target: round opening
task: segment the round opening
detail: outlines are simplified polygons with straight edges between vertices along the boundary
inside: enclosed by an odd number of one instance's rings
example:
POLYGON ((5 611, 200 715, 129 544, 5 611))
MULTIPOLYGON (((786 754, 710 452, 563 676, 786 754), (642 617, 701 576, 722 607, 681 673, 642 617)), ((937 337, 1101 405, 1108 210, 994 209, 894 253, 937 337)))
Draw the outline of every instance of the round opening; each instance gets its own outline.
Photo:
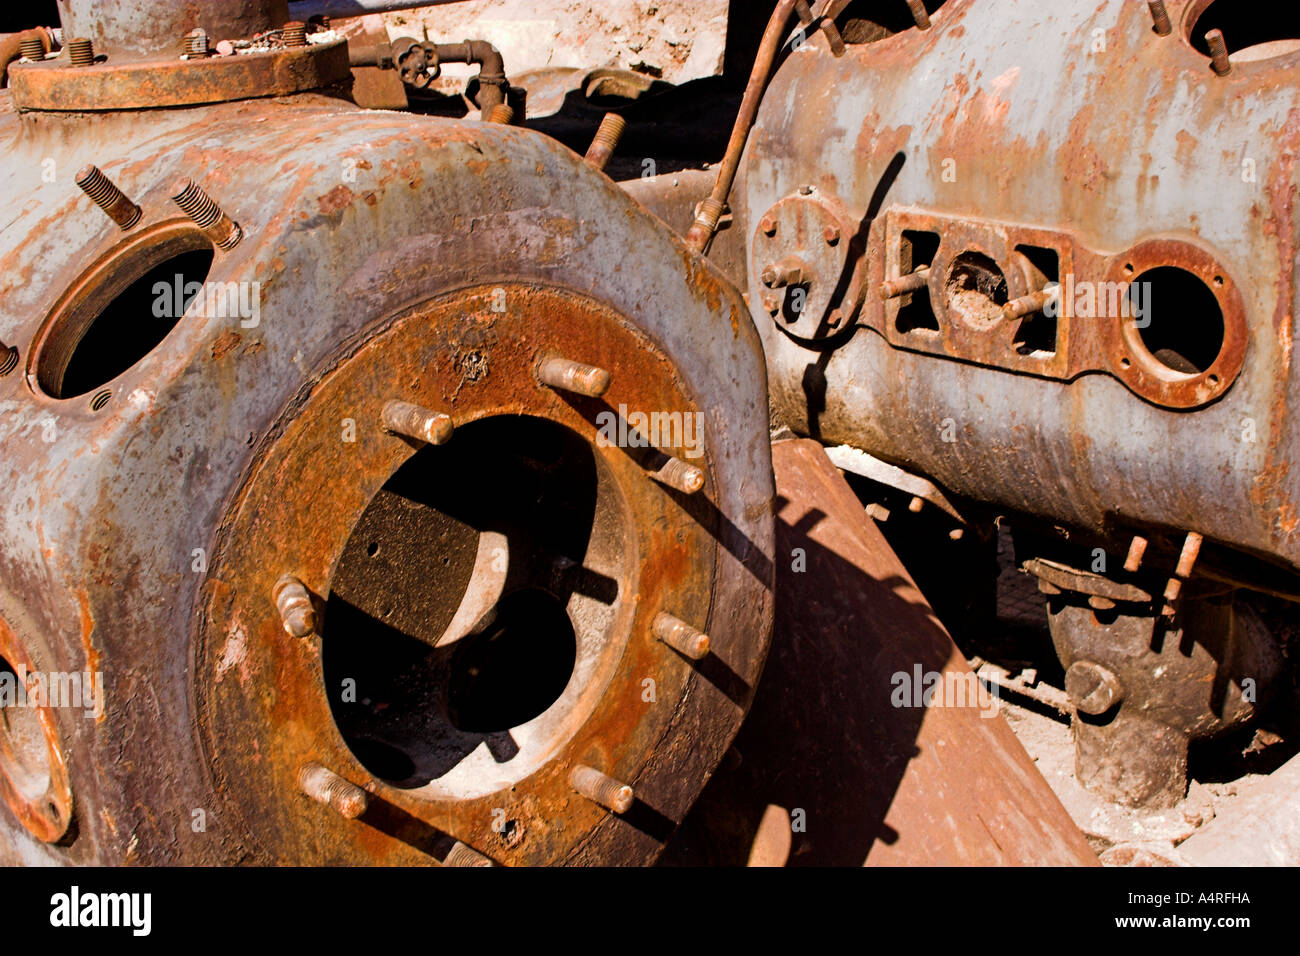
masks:
POLYGON ((81 278, 56 307, 42 334, 35 366, 36 377, 41 389, 52 398, 67 399, 90 393, 124 373, 160 345, 202 289, 213 260, 213 246, 204 234, 191 226, 173 225, 151 231, 106 257, 81 278))
POLYGON ((0 657, 0 757, 3 761, 3 768, 16 790, 29 800, 37 799, 45 793, 50 783, 49 754, 45 734, 36 704, 27 695, 18 673, 6 658, 0 657))
POLYGON ((607 466, 582 437, 553 421, 501 415, 466 425, 444 446, 423 446, 383 485, 356 522, 335 569, 321 627, 324 676, 334 721, 354 757, 378 779, 434 797, 471 798, 505 787, 537 769, 579 728, 622 654, 614 638, 620 591, 629 571, 630 517, 607 466))
POLYGON ((990 329, 1003 319, 1002 307, 1008 300, 1008 288, 1005 276, 994 261, 982 253, 968 251, 956 256, 950 265, 946 284, 949 310, 955 312, 964 323, 978 330, 990 329))
POLYGON ((1213 0, 1190 23, 1189 41, 1202 54, 1209 56, 1210 52, 1204 36, 1207 32, 1216 28, 1222 31, 1228 52, 1236 62, 1248 62, 1272 58, 1300 51, 1300 9, 1294 4, 1280 4, 1273 0, 1213 0))
POLYGON ((1180 374, 1195 375, 1203 373, 1213 365, 1223 348, 1225 329, 1223 314, 1217 298, 1203 280, 1188 271, 1173 266, 1163 266, 1141 273, 1129 286, 1125 296, 1130 320, 1147 352, 1163 367, 1180 374))

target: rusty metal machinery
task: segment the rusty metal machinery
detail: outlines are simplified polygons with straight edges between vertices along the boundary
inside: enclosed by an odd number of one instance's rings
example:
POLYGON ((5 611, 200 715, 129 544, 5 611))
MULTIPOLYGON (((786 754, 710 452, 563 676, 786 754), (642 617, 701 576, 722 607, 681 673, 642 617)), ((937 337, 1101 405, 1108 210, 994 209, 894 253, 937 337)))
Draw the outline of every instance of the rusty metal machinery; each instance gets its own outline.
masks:
POLYGON ((70 54, 15 63, 0 123, 3 138, 0 339, 4 341, 0 540, 0 655, 6 675, 82 674, 99 708, 4 708, 0 786, 17 827, 7 825, 9 860, 76 863, 641 863, 653 860, 737 732, 764 660, 772 622, 772 485, 761 346, 737 291, 596 169, 550 138, 507 126, 365 112, 347 100, 345 44, 284 22, 284 4, 69 3, 62 4, 70 54), (196 51, 196 26, 233 52, 196 51))
POLYGON ((1075 719, 1078 775, 1090 788, 1121 802, 1166 807, 1184 794, 1188 743, 1239 726, 1259 710, 1279 669, 1280 649, 1249 608, 1255 591, 1296 599, 1300 591, 1296 338, 1297 138, 1300 134, 1300 37, 1294 15, 1268 5, 1182 0, 1045 5, 1024 0, 957 0, 911 4, 916 23, 884 24, 881 4, 825 0, 807 11, 792 3, 782 39, 804 18, 762 100, 730 203, 746 252, 748 299, 766 349, 776 421, 939 487, 962 522, 1002 513, 1019 529, 1017 556, 1041 584, 1075 719), (847 44, 815 31, 811 15, 837 25, 847 44))

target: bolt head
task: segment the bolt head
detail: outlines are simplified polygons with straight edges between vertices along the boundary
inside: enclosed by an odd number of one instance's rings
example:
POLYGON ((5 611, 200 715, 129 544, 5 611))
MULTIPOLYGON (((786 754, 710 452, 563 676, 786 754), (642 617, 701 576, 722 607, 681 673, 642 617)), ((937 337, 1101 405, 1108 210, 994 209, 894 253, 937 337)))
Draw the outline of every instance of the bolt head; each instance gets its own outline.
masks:
POLYGON ((823 237, 826 243, 833 246, 839 243, 841 236, 841 231, 837 226, 829 225, 823 231, 823 237))
POLYGON ((770 216, 764 216, 760 221, 760 229, 764 235, 771 237, 775 236, 778 228, 776 220, 770 216))

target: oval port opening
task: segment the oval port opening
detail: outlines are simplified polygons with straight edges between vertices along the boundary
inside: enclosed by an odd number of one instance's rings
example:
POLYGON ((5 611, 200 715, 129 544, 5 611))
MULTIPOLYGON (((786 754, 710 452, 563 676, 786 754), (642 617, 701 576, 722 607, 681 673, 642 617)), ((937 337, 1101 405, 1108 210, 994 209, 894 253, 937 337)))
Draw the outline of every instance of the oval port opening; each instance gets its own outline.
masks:
POLYGON ((1293 4, 1280 4, 1273 0, 1214 0, 1198 15, 1190 19, 1189 42, 1203 55, 1210 56, 1204 35, 1211 29, 1221 29, 1229 55, 1237 62, 1247 62, 1272 58, 1300 51, 1300 8, 1293 4))
POLYGON ((40 336, 35 362, 35 377, 42 391, 55 399, 70 399, 90 393, 123 374, 157 348, 171 332, 207 278, 214 256, 212 244, 202 232, 189 225, 170 225, 154 229, 105 257, 80 278, 54 309, 40 336))
POLYGON ((352 754, 378 779, 437 798, 467 798, 495 790, 530 773, 578 728, 586 701, 599 694, 604 656, 622 653, 609 636, 619 603, 617 581, 608 571, 627 563, 626 508, 612 476, 584 438, 564 426, 542 419, 500 415, 462 426, 447 445, 422 447, 385 483, 357 520, 333 574, 321 628, 323 667, 333 719, 352 754))
POLYGON ((1199 277, 1178 267, 1164 266, 1143 272, 1131 283, 1126 293, 1126 304, 1128 319, 1151 358, 1162 368, 1185 375, 1201 375, 1214 364, 1223 349, 1225 333, 1224 316, 1217 297, 1199 277))
POLYGON ((9 688, 0 700, 0 770, 6 773, 15 790, 28 800, 38 799, 45 794, 50 782, 49 758, 45 734, 35 705, 19 703, 18 696, 22 692, 17 671, 6 658, 0 657, 0 684, 9 688))

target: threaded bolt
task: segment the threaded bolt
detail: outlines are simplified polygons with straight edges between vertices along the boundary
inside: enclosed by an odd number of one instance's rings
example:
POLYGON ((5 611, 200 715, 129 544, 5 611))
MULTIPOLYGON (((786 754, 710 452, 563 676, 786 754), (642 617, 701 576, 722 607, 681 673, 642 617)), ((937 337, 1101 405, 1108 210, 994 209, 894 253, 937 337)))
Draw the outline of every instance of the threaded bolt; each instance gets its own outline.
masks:
POLYGON ((1009 322, 1043 310, 1059 293, 1059 286, 1051 285, 1041 290, 1013 300, 1005 304, 1002 308, 1003 315, 1009 322))
POLYGON ((1149 0, 1148 6, 1154 23, 1155 32, 1161 36, 1168 36, 1172 31, 1172 24, 1164 0, 1149 0))
POLYGON ((286 574, 279 578, 273 588, 272 597, 285 630, 291 636, 297 638, 305 638, 316 632, 317 624, 315 609, 310 593, 302 582, 296 577, 286 574))
POLYGON ((514 109, 506 103, 501 103, 492 107, 489 113, 488 122, 503 125, 511 125, 514 119, 515 113, 514 109))
POLYGON ((43 60, 45 55, 45 49, 41 41, 38 37, 25 37, 20 42, 20 54, 22 58, 34 62, 43 60))
POLYGON ((709 636, 672 615, 662 612, 654 618, 652 629, 656 638, 693 660, 703 659, 710 651, 710 640, 709 636))
POLYGON ((544 359, 538 366, 538 378, 545 386, 595 398, 601 397, 608 391, 611 381, 610 372, 595 366, 587 365, 558 356, 553 356, 544 359))
POLYGON ((685 241, 688 247, 698 253, 703 254, 716 232, 720 221, 726 209, 726 202, 710 196, 702 201, 699 205, 695 220, 688 231, 685 241))
POLYGON ((588 766, 578 765, 569 774, 569 783, 578 794, 618 814, 626 813, 634 803, 635 795, 632 787, 588 766))
POLYGON ((19 359, 19 353, 17 348, 8 346, 0 340, 0 377, 7 376, 17 367, 19 359))
POLYGON ((882 300, 889 300, 920 289, 928 284, 930 272, 929 267, 923 267, 907 275, 882 283, 879 294, 882 300))
POLYGON ((494 864, 491 859, 458 840, 444 858, 442 865, 452 867, 490 867, 494 864))
POLYGON ((207 32, 201 28, 197 28, 185 36, 185 52, 192 58, 205 58, 212 55, 211 43, 207 32))
POLYGON ((907 0, 907 4, 910 12, 917 27, 922 30, 928 30, 931 25, 931 21, 925 7, 923 0, 907 0))
POLYGON ((225 251, 231 251, 243 238, 242 230, 201 187, 190 179, 184 177, 173 186, 172 199, 218 247, 225 251))
POLYGON ((282 35, 286 47, 302 47, 307 44, 306 33, 306 24, 300 21, 290 21, 284 25, 282 35))
POLYGON ((1139 570, 1149 542, 1145 537, 1135 535, 1132 540, 1124 564, 1124 571, 1133 573, 1139 570))
POLYGON ((698 492, 704 487, 705 477, 703 472, 700 468, 690 465, 676 457, 670 457, 667 462, 652 475, 657 481, 685 494, 694 494, 698 492))
POLYGON ((129 230, 138 223, 141 217, 141 208, 135 204, 95 165, 91 164, 82 168, 75 177, 76 184, 123 230, 129 230))
POLYGON ((317 763, 308 763, 301 768, 298 775, 298 785, 302 792, 317 802, 331 807, 346 819, 356 819, 364 813, 368 806, 369 796, 366 791, 346 780, 327 768, 317 763))
POLYGON ((454 432, 454 422, 449 416, 406 401, 393 400, 386 403, 381 414, 381 425, 389 432, 433 445, 440 445, 449 441, 454 432))
POLYGON ((75 67, 87 67, 94 64, 94 52, 92 40, 85 38, 74 38, 69 41, 67 46, 71 65, 75 67))
POLYGON ((1216 28, 1209 31, 1205 34, 1205 39, 1211 54, 1213 71, 1219 76, 1227 76, 1231 71, 1231 64, 1222 31, 1216 28))
POLYGON ((616 113, 607 113, 602 120, 584 160, 593 168, 604 171, 611 159, 627 127, 627 121, 616 113))

